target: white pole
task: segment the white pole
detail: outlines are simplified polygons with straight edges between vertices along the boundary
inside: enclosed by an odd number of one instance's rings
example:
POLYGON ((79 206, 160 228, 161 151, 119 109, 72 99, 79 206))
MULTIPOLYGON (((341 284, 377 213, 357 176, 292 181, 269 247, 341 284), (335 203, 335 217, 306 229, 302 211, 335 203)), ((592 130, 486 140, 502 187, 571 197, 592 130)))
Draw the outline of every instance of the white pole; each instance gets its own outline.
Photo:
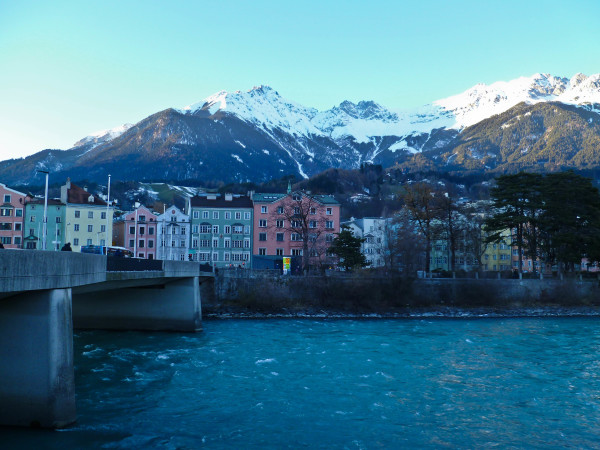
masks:
MULTIPOLYGON (((105 237, 106 235, 105 246, 107 247, 113 244, 111 243, 113 242, 109 242, 109 219, 110 197, 110 192, 111 176, 109 173, 108 178, 108 182, 107 201, 106 220, 106 224, 105 237)), ((106 251, 107 255, 108 251, 106 251)))
POLYGON ((134 257, 137 257, 137 221, 138 215, 138 211, 137 207, 135 212, 134 227, 134 257))
POLYGON ((48 183, 49 171, 39 171, 45 174, 45 186, 44 209, 43 223, 42 234, 42 250, 46 250, 47 232, 47 211, 48 189, 48 183))

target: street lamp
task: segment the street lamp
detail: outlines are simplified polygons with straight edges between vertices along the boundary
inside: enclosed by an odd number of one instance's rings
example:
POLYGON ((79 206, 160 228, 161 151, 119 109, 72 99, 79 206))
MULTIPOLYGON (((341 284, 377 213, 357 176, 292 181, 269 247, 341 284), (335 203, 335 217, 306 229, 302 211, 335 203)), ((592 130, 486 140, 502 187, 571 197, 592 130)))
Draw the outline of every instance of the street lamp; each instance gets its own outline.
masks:
POLYGON ((45 185, 44 208, 43 224, 42 233, 42 250, 46 250, 47 230, 47 211, 48 189, 48 183, 49 171, 45 170, 36 170, 40 173, 45 173, 45 185))

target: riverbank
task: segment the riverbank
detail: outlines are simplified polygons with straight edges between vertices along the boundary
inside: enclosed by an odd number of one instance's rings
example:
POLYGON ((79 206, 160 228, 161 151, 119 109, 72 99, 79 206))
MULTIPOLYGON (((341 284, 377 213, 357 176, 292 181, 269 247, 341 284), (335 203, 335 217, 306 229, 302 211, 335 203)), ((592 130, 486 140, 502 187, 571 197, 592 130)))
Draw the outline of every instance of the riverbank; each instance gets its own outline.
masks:
POLYGON ((581 306, 577 307, 566 307, 555 305, 553 306, 546 306, 511 308, 458 308, 454 307, 440 308, 425 308, 407 309, 385 312, 365 312, 331 311, 308 309, 303 309, 272 311, 254 311, 234 306, 220 307, 210 306, 203 309, 203 319, 223 320, 232 319, 337 319, 425 319, 448 318, 456 319, 491 318, 550 317, 600 317, 600 307, 581 306))

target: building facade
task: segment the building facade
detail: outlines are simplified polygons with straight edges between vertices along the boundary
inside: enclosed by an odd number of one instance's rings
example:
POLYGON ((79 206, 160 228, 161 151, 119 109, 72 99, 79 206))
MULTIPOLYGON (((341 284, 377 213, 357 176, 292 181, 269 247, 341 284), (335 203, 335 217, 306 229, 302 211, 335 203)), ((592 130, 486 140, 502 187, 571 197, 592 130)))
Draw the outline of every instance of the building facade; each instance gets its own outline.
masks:
POLYGON ((391 220, 377 217, 367 217, 358 219, 351 218, 351 220, 341 224, 348 227, 356 237, 365 239, 361 246, 361 251, 365 256, 371 268, 383 267, 385 264, 385 257, 388 250, 387 239, 388 227, 391 226, 391 220))
MULTIPOLYGON (((43 245, 43 229, 44 207, 44 199, 40 198, 35 198, 26 200, 25 209, 25 220, 24 224, 25 232, 23 248, 44 250, 43 245)), ((60 250, 65 243, 65 231, 66 205, 56 199, 48 199, 46 213, 47 217, 46 236, 46 246, 45 250, 60 250)))
POLYGON ((134 210, 123 215, 117 223, 123 228, 118 234, 119 238, 114 244, 124 247, 132 252, 137 258, 150 259, 157 259, 157 251, 158 215, 153 212, 143 205, 137 204, 134 210))
MULTIPOLYGON (((302 192, 289 192, 285 194, 265 194, 257 193, 252 195, 254 211, 254 230, 253 234, 254 246, 253 254, 256 258, 265 257, 275 257, 304 256, 304 252, 308 251, 308 263, 312 266, 325 266, 333 264, 335 259, 329 255, 328 250, 340 228, 340 204, 332 196, 324 195, 312 195, 302 192)), ((307 257, 302 259, 307 262, 307 257)))
POLYGON ((234 267, 251 268, 253 208, 252 201, 248 196, 228 194, 202 194, 189 198, 187 210, 191 219, 191 227, 189 259, 200 262, 214 264, 215 267, 234 267))
POLYGON ((157 241, 158 245, 157 250, 157 259, 166 260, 188 260, 190 252, 189 253, 190 234, 191 228, 190 217, 175 206, 171 206, 165 209, 165 212, 157 217, 157 241))
POLYGON ((0 241, 5 248, 23 248, 24 229, 23 228, 26 194, 20 192, 9 188, 0 183, 0 200, 2 201, 0 208, 0 241))
POLYGON ((501 234, 503 238, 499 243, 491 243, 486 245, 481 260, 481 268, 485 271, 499 272, 512 270, 512 258, 511 235, 510 230, 507 230, 501 234))
POLYGON ((102 199, 90 193, 85 189, 74 184, 68 179, 65 185, 61 186, 61 196, 60 201, 66 206, 65 217, 65 241, 70 242, 73 251, 81 251, 81 246, 94 245, 99 245, 103 246, 112 244, 112 231, 113 209, 102 199))

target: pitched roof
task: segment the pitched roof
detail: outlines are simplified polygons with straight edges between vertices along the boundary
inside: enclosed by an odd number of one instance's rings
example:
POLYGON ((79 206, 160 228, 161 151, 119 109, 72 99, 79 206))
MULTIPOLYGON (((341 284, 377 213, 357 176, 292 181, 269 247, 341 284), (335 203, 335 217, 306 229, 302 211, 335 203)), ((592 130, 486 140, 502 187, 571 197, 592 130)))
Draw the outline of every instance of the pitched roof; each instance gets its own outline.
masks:
POLYGON ((197 195, 190 198, 190 203, 192 207, 226 208, 253 208, 252 200, 247 196, 233 196, 230 200, 226 200, 224 196, 220 195, 207 195, 199 196, 197 195))
POLYGON ((107 203, 98 197, 88 192, 82 188, 72 183, 71 182, 70 187, 67 191, 67 203, 76 204, 81 204, 101 206, 107 206, 107 203), (93 196, 93 202, 88 201, 90 196, 93 196))
POLYGON ((329 195, 313 195, 300 191, 296 191, 291 194, 273 193, 255 193, 252 198, 254 202, 261 203, 271 203, 277 201, 281 199, 295 194, 299 194, 303 196, 307 196, 312 198, 316 201, 322 204, 333 205, 339 205, 339 203, 333 196, 329 195))

